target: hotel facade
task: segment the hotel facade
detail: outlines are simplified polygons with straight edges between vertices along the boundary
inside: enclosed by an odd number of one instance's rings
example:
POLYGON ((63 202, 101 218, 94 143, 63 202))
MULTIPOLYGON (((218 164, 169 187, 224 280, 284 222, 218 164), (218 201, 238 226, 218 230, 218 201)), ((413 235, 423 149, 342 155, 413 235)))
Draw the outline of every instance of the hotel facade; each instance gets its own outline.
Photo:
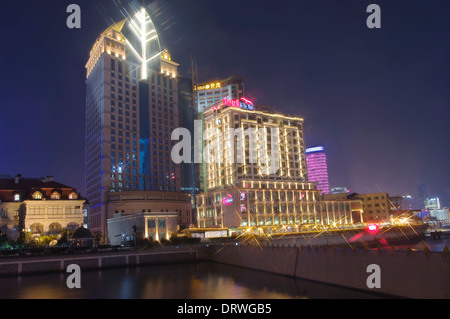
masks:
POLYGON ((205 110, 211 105, 220 102, 223 98, 234 99, 239 99, 245 96, 244 85, 244 80, 242 76, 235 75, 226 79, 206 82, 194 86, 194 92, 196 101, 197 111, 198 113, 202 113, 205 110))
POLYGON ((248 99, 232 100, 225 99, 211 106, 204 111, 204 125, 206 150, 205 163, 207 190, 197 196, 197 213, 198 227, 203 228, 218 227, 222 228, 292 226, 309 225, 349 225, 361 220, 359 212, 355 213, 352 209, 351 201, 321 201, 317 183, 308 182, 306 165, 304 135, 304 122, 302 118, 284 115, 268 110, 259 110, 248 99))

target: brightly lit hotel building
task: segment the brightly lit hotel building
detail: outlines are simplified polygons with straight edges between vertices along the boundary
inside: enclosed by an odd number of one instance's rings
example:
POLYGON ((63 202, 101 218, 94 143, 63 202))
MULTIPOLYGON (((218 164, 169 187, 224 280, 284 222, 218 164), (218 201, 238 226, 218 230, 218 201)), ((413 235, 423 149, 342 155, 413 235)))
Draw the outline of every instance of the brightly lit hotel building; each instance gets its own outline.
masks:
MULTIPOLYGON (((280 226, 298 226, 307 224, 334 225, 347 225, 360 221, 359 210, 356 215, 352 211, 351 201, 320 201, 320 192, 317 188, 317 183, 307 181, 304 135, 304 120, 299 117, 288 116, 270 111, 263 111, 246 99, 231 101, 226 99, 206 109, 204 115, 205 142, 214 145, 211 149, 223 152, 221 161, 205 158, 205 179, 207 183, 207 192, 197 195, 197 221, 200 228, 220 227, 225 228, 280 226), (265 157, 267 153, 278 155, 278 169, 276 173, 268 172, 265 157), (238 143, 239 133, 229 140, 230 128, 237 129, 243 132, 248 129, 254 129, 258 137, 250 142, 250 136, 244 134, 238 143), (279 133, 272 140, 272 130, 279 133), (258 136, 267 132, 264 138, 258 136), (231 147, 233 142, 235 147, 231 147)), ((217 156, 214 151, 205 156, 217 156)))
POLYGON ((189 194, 181 193, 181 169, 171 159, 171 150, 174 144, 171 140, 171 132, 180 125, 179 120, 183 114, 180 106, 178 64, 173 61, 168 51, 161 49, 157 32, 147 12, 143 9, 138 9, 133 15, 109 27, 99 36, 92 49, 87 63, 86 98, 86 154, 85 163, 86 195, 91 205, 89 228, 93 231, 101 231, 106 238, 107 230, 107 219, 118 213, 122 215, 155 212, 178 213, 180 225, 189 226, 192 222, 191 199, 189 194))

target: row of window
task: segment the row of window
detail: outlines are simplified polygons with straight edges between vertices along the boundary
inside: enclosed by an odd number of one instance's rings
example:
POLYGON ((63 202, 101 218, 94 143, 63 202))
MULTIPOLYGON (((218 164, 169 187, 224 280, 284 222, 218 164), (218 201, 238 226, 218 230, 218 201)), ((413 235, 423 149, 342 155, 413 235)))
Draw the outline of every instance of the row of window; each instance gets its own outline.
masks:
MULTIPOLYGON (((221 93, 221 92, 221 91, 216 91, 214 92, 207 92, 206 95, 219 94, 221 93)), ((222 92, 223 93, 228 93, 228 89, 224 89, 223 91, 222 89, 222 92)), ((205 96, 205 95, 204 91, 203 93, 199 93, 199 96, 205 96)))
POLYGON ((158 184, 157 185, 157 180, 156 180, 154 185, 150 185, 146 184, 145 187, 141 184, 138 188, 138 183, 133 183, 132 185, 129 183, 125 183, 125 184, 121 182, 115 183, 116 182, 111 182, 111 192, 132 191, 165 191, 169 192, 170 191, 174 192, 177 191, 177 186, 176 188, 175 182, 172 181, 172 185, 168 185, 167 182, 166 185, 158 184))
MULTIPOLYGON (((373 198, 373 200, 380 200, 380 197, 377 196, 373 198)), ((372 200, 372 197, 367 197, 367 201, 371 201, 372 200)), ((381 200, 384 200, 385 198, 385 196, 381 196, 381 200)), ((362 201, 364 201, 364 197, 360 197, 362 198, 357 198, 360 199, 362 201)))
MULTIPOLYGON (((37 192, 33 193, 32 198, 36 200, 42 200, 43 196, 42 192, 36 191, 37 192)), ((53 192, 50 197, 53 200, 57 200, 61 198, 61 194, 57 192, 53 192)), ((78 195, 74 192, 73 192, 69 194, 69 199, 74 200, 74 199, 78 199, 78 195)), ((21 195, 19 194, 15 194, 14 197, 14 201, 20 201, 21 199, 21 195)))
MULTIPOLYGON (((50 215, 56 215, 71 214, 69 215, 81 214, 81 208, 80 206, 76 206, 74 207, 48 207, 47 210, 47 214, 50 215)), ((27 210, 27 214, 30 215, 45 215, 46 211, 46 207, 29 207, 27 210)))

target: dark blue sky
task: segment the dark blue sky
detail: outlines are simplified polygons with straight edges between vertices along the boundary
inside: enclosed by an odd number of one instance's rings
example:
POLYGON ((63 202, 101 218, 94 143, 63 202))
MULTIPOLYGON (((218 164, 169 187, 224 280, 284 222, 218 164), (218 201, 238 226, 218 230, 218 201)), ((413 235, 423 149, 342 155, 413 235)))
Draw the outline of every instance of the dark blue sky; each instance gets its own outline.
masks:
MULTIPOLYGON (((446 206, 450 205, 449 135, 450 101, 449 78, 450 70, 450 2, 446 0, 370 0, 267 1, 263 0, 160 0, 151 2, 152 16, 165 46, 186 74, 192 55, 198 64, 200 81, 240 74, 245 77, 247 95, 258 103, 270 105, 283 112, 304 117, 307 145, 324 144, 328 153, 330 181, 331 186, 346 186, 356 192, 388 191, 391 195, 417 194, 417 184, 427 184, 431 195, 439 195, 446 206), (381 6, 382 13, 382 29, 372 30, 366 27, 366 7, 373 2, 381 6)), ((85 67, 91 47, 100 33, 121 16, 114 1, 90 0, 30 0, 3 2, 0 23, 2 33, 0 85, 0 150, 0 174, 21 174, 34 177, 53 175, 57 181, 75 186, 84 194, 84 145, 85 67), (70 31, 66 26, 66 7, 71 3, 79 4, 82 11, 82 29, 70 31)))

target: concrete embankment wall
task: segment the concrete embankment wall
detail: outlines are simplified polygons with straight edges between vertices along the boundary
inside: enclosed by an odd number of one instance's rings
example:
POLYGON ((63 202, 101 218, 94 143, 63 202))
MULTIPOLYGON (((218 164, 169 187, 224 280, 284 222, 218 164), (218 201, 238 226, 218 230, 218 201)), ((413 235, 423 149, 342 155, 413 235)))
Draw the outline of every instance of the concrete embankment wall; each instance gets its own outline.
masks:
MULTIPOLYGON (((361 230, 336 231, 317 233, 306 233, 302 235, 289 235, 289 234, 271 237, 270 242, 280 245, 295 247, 306 246, 317 246, 350 245, 357 247, 362 247, 366 245, 377 247, 381 241, 384 245, 393 245, 406 242, 412 243, 424 239, 424 233, 418 232, 410 227, 391 227, 372 234, 361 230)), ((264 237, 259 239, 263 241, 264 237)))
POLYGON ((50 256, 28 257, 6 259, 0 260, 0 276, 22 275, 43 273, 56 272, 65 272, 69 265, 74 264, 80 266, 81 270, 96 270, 112 268, 119 268, 132 267, 157 264, 168 264, 188 262, 194 262, 206 260, 206 250, 204 246, 199 245, 194 247, 186 247, 158 249, 146 252, 135 251, 102 253, 59 256, 50 256))
POLYGON ((400 297, 424 299, 445 299, 450 298, 450 257, 444 253, 395 251, 333 248, 318 248, 270 247, 234 246, 230 244, 210 247, 209 259, 212 261, 257 270, 309 280, 377 293, 400 297), (367 272, 368 266, 373 264, 380 266, 381 270, 381 288, 370 289, 367 285, 367 279, 372 274, 367 272))

